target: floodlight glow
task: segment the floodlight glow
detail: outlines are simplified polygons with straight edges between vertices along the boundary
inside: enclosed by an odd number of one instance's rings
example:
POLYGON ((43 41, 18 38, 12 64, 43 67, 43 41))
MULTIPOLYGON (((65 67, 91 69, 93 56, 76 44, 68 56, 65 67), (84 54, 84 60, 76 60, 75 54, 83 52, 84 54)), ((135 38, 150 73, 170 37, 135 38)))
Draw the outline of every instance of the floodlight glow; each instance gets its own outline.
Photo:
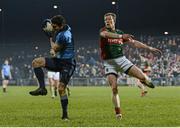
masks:
POLYGON ((114 1, 113 0, 112 5, 115 5, 117 3, 114 1))
POLYGON ((54 5, 53 8, 56 9, 59 7, 56 5, 54 5))
POLYGON ((35 50, 38 50, 38 46, 37 47, 36 45, 35 50))
POLYGON ((2 11, 1 7, 0 9, 0 13, 2 11))
POLYGON ((166 35, 170 34, 168 32, 164 32, 165 36, 166 35))

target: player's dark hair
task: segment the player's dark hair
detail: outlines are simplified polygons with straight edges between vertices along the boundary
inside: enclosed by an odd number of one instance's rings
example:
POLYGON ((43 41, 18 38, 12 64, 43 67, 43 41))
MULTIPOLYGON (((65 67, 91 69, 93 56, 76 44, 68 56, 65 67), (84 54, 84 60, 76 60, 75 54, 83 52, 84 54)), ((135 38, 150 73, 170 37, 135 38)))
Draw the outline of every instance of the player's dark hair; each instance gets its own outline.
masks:
POLYGON ((67 23, 66 22, 65 18, 61 15, 57 15, 51 18, 51 22, 54 24, 58 24, 56 25, 61 26, 63 25, 67 23))
POLYGON ((116 22, 116 14, 114 13, 109 12, 111 13, 106 13, 104 16, 104 17, 108 16, 112 16, 115 22, 116 22))

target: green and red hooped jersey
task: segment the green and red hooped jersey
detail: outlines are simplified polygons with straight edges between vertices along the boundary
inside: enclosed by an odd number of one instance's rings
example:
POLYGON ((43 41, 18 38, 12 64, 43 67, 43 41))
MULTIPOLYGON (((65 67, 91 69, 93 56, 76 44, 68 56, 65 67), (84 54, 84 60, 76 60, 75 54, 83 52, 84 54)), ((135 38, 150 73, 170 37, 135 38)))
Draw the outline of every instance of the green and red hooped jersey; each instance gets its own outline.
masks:
MULTIPOLYGON (((123 39, 118 38, 116 39, 112 38, 108 38, 100 37, 100 42, 101 58, 104 60, 117 58, 123 56, 123 46, 124 44, 123 41, 124 43, 123 39)), ((119 30, 117 28, 115 32, 112 33, 123 34, 125 33, 119 30)), ((100 32, 105 31, 106 31, 113 32, 111 31, 110 31, 106 28, 105 27, 101 29, 100 32)))

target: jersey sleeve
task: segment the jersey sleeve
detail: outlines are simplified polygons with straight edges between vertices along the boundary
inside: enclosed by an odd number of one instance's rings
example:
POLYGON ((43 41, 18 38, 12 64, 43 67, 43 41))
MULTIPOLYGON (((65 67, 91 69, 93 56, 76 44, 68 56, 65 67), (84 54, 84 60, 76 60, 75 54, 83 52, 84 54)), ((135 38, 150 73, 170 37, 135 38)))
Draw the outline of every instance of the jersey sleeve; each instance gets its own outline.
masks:
POLYGON ((70 31, 66 31, 68 32, 61 33, 57 35, 56 39, 56 43, 59 44, 67 44, 71 42, 71 40, 72 36, 70 31))
POLYGON ((106 29, 105 27, 104 27, 100 29, 99 32, 100 33, 107 30, 106 29))
POLYGON ((116 32, 119 34, 125 34, 122 30, 116 29, 116 32))

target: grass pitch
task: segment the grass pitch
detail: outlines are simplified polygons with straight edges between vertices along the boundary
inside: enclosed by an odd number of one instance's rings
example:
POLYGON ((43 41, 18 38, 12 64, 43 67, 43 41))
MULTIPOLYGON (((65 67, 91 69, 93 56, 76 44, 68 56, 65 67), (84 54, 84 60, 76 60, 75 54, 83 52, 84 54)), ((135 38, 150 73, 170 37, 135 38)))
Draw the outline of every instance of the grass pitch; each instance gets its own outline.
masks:
POLYGON ((151 126, 155 127, 166 126, 174 127, 176 126, 180 126, 180 87, 158 87, 152 90, 150 88, 147 97, 140 97, 140 90, 135 87, 119 87, 119 93, 121 97, 121 105, 123 113, 123 119, 118 121, 115 117, 111 100, 111 91, 109 87, 71 87, 71 92, 72 94, 69 98, 69 113, 70 121, 62 121, 60 117, 61 113, 59 98, 51 99, 49 92, 47 96, 42 96, 34 97, 29 95, 28 92, 37 88, 35 86, 31 87, 27 86, 21 87, 16 87, 8 86, 8 93, 2 93, 2 88, 0 91, 0 127, 9 126, 15 126, 19 127, 23 126, 28 127, 32 126, 37 127, 45 127, 43 126, 51 127, 55 126, 56 127, 77 127, 75 126, 84 127, 100 127, 121 127, 119 126, 128 127, 135 126, 142 127, 151 126))

